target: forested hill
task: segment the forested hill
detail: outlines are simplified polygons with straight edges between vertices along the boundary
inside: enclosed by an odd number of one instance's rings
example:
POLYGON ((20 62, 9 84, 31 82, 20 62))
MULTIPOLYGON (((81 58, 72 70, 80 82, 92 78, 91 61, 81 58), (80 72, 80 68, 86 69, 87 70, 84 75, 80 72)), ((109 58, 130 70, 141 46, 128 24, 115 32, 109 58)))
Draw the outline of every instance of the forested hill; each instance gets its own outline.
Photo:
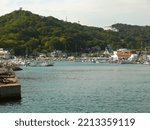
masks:
POLYGON ((111 45, 112 49, 119 49, 117 48, 127 47, 131 49, 141 49, 141 41, 145 45, 150 45, 150 27, 148 26, 143 27, 120 24, 116 24, 112 26, 119 30, 118 32, 110 31, 105 31, 101 28, 93 27, 83 26, 77 23, 72 23, 60 20, 53 17, 46 17, 37 15, 27 11, 22 10, 18 10, 0 17, 0 48, 4 48, 9 50, 13 52, 17 55, 25 55, 27 51, 30 55, 35 55, 39 52, 49 52, 55 50, 55 49, 60 50, 67 52, 87 52, 100 50, 104 50, 107 45, 111 45))
POLYGON ((116 24, 111 26, 117 29, 118 29, 118 36, 120 40, 122 43, 122 44, 126 43, 126 47, 128 48, 135 49, 145 49, 143 48, 150 45, 150 26, 142 26, 134 25, 120 24, 116 24))

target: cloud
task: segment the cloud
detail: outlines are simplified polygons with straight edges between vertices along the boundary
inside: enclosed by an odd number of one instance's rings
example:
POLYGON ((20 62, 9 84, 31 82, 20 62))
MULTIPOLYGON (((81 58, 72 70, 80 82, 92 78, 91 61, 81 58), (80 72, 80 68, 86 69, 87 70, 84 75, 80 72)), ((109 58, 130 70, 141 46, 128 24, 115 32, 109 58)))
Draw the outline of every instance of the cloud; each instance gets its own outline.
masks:
POLYGON ((132 24, 138 24, 142 25, 150 23, 150 14, 148 13, 150 10, 150 0, 6 0, 1 2, 0 7, 1 8, 0 15, 5 14, 14 10, 19 9, 19 7, 23 7, 23 9, 28 10, 41 15, 48 16, 53 16, 60 19, 64 19, 64 21, 67 16, 68 20, 68 21, 75 22, 80 21, 82 25, 83 24, 95 26, 105 26, 113 24, 116 22, 120 22, 132 24))

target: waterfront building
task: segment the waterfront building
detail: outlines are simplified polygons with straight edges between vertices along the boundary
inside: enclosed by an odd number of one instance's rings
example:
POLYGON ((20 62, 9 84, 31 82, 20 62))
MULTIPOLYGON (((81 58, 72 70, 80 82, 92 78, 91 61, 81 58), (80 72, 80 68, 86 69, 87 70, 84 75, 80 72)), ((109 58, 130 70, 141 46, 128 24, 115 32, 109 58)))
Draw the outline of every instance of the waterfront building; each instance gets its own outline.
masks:
POLYGON ((10 54, 9 51, 5 50, 2 48, 0 48, 0 59, 9 59, 10 58, 10 54))
POLYGON ((110 60, 112 62, 119 62, 119 63, 123 61, 127 61, 125 60, 130 61, 136 61, 138 56, 136 53, 136 51, 129 50, 125 48, 121 48, 123 49, 118 49, 118 50, 113 52, 113 55, 111 55, 110 60))
POLYGON ((54 50, 56 51, 51 52, 51 57, 62 57, 66 58, 67 56, 67 54, 59 50, 54 50))
POLYGON ((118 62, 118 60, 117 51, 115 51, 114 50, 113 55, 110 56, 110 61, 113 62, 118 62))
POLYGON ((131 57, 132 54, 136 54, 136 51, 125 49, 127 48, 125 48, 117 50, 117 54, 115 55, 117 55, 119 60, 121 59, 125 59, 126 60, 130 57, 131 57))

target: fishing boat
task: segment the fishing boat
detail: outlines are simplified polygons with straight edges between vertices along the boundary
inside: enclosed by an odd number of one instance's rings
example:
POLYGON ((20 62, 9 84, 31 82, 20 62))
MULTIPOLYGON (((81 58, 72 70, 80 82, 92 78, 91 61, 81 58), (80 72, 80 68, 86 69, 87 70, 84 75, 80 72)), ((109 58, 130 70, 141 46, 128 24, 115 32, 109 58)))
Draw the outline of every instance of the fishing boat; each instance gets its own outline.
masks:
POLYGON ((37 60, 38 59, 31 61, 31 64, 30 62, 29 66, 34 67, 40 67, 53 66, 54 64, 54 62, 50 60, 45 60, 39 59, 37 60))
POLYGON ((44 67, 53 66, 54 64, 53 60, 49 57, 44 56, 46 55, 41 54, 40 56, 35 59, 30 61, 29 63, 28 61, 28 65, 32 67, 44 67))

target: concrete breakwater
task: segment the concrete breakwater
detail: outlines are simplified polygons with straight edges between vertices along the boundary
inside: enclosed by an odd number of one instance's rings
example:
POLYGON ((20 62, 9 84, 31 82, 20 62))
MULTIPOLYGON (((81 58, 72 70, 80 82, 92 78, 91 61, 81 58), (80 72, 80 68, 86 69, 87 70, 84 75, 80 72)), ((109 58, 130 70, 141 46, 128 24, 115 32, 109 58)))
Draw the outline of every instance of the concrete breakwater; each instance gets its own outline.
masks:
POLYGON ((18 81, 15 74, 12 70, 11 68, 2 67, 1 69, 0 67, 0 101, 12 100, 21 99, 21 86, 18 81))

